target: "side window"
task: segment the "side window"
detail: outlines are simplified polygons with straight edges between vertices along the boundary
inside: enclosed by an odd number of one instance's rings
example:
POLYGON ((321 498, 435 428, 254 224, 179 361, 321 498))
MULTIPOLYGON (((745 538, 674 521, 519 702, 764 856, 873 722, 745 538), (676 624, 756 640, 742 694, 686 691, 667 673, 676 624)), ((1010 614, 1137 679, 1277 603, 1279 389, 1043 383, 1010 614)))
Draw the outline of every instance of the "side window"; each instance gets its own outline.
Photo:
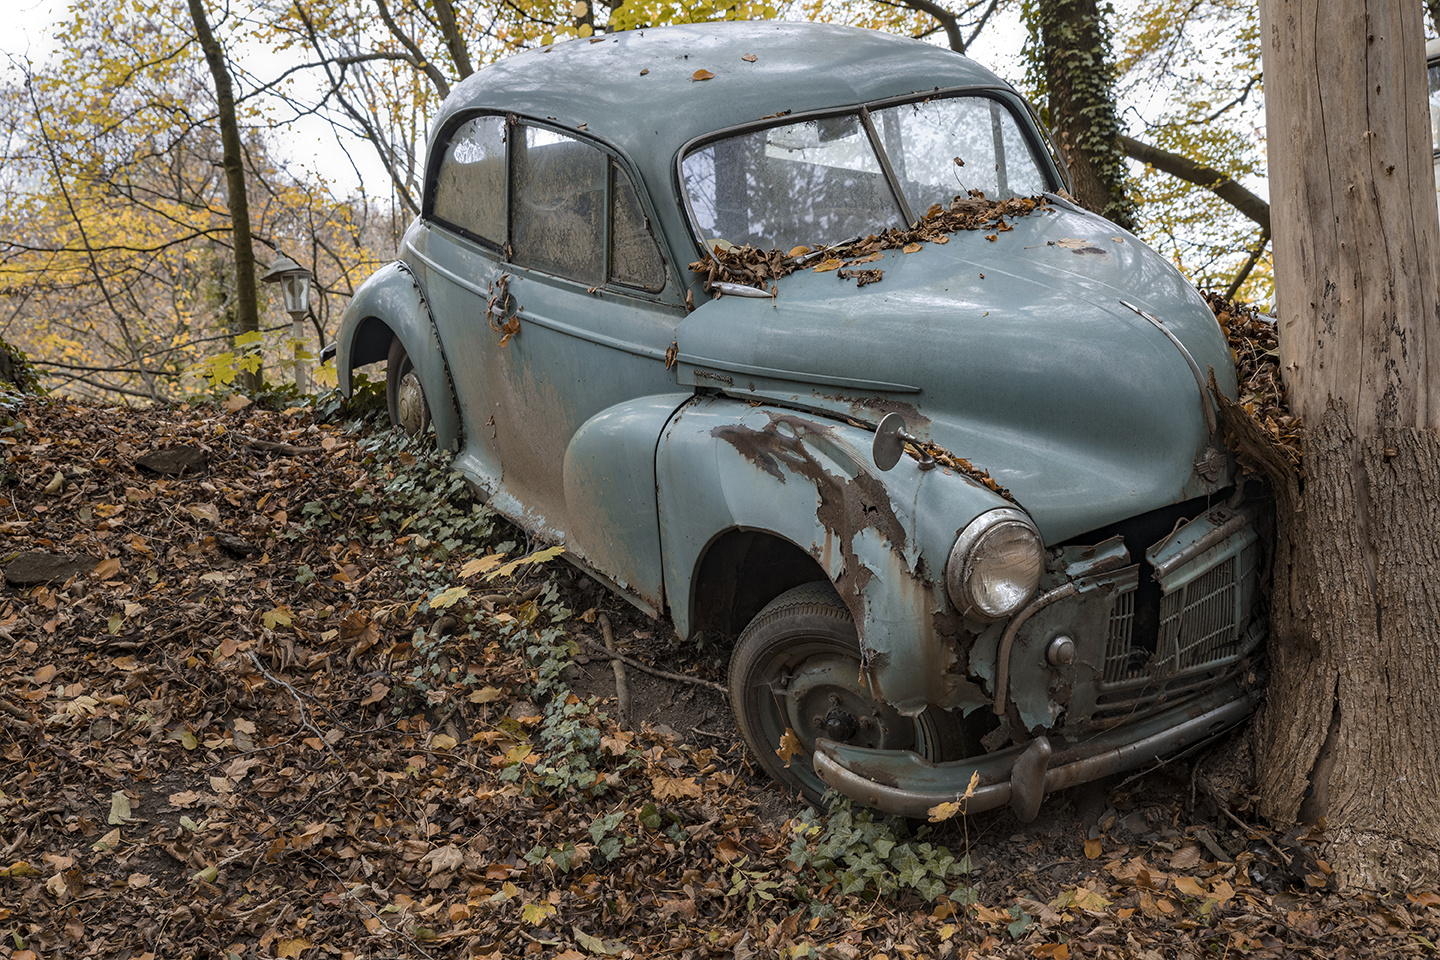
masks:
POLYGON ((434 189, 432 215, 438 220, 469 234, 496 244, 503 244, 505 236, 505 124, 503 117, 485 116, 468 121, 455 130, 445 148, 434 189))
POLYGON ((647 226, 641 205, 629 177, 612 161, 611 165, 612 187, 610 278, 614 282, 652 292, 660 291, 666 283, 666 273, 663 259, 655 240, 647 226))
POLYGON ((606 248, 605 223, 606 180, 609 166, 606 154, 590 144, 547 129, 521 125, 512 136, 511 177, 511 256, 514 262, 593 285, 602 283, 606 248))

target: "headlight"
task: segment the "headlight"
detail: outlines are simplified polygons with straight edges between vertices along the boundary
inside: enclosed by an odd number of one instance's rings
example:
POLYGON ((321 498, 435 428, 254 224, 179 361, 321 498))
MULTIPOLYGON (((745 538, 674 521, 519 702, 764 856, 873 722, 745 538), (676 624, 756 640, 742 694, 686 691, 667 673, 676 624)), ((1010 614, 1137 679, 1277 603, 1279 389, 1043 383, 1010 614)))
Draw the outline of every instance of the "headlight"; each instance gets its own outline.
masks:
POLYGON ((958 537, 948 559, 945 572, 947 589, 951 601, 968 619, 994 621, 1011 616, 1030 599, 1038 587, 1044 560, 1043 544, 1036 528, 1024 512, 1011 508, 997 508, 983 514, 971 521, 958 537))

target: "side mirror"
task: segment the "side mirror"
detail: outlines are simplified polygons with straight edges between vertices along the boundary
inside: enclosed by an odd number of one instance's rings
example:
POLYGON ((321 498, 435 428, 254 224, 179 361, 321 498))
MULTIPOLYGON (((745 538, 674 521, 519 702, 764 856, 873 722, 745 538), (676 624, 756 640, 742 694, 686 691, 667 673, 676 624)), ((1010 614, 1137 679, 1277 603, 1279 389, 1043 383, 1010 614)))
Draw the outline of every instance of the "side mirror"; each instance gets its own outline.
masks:
MULTIPOLYGON (((878 426, 872 448, 872 456, 877 467, 883 472, 892 469, 899 461, 903 453, 906 442, 919 443, 918 439, 907 432, 905 428, 906 424, 901 414, 892 412, 883 418, 878 426)), ((934 459, 922 449, 919 465, 922 470, 927 470, 933 467, 935 463, 934 459)))

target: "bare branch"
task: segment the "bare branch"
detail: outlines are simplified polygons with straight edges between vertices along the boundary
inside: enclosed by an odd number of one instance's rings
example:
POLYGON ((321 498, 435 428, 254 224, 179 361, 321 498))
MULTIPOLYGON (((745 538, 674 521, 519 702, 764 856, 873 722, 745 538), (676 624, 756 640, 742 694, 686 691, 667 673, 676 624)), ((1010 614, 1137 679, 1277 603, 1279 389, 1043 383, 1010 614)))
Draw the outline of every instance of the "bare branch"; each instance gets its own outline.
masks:
POLYGON ((1122 135, 1120 141, 1123 150, 1127 156, 1168 174, 1207 189, 1263 228, 1268 233, 1270 229, 1270 205, 1226 174, 1214 168, 1185 157, 1122 135))

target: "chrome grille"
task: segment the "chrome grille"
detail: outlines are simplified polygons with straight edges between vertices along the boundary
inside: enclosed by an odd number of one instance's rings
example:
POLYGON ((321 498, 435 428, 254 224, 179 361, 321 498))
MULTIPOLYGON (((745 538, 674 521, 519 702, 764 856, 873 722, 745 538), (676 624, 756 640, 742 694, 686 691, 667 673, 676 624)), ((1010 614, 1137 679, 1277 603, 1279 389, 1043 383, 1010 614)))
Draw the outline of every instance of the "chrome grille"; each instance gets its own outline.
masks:
POLYGON ((1110 613, 1106 653, 1102 680, 1107 683, 1118 683, 1144 675, 1146 666, 1144 662, 1137 663, 1131 645, 1134 615, 1135 592, 1132 588, 1116 596, 1110 613))
POLYGON ((1258 551, 1256 545, 1252 544, 1235 557, 1216 566, 1180 589, 1163 597, 1161 609, 1160 635, 1154 672, 1160 676, 1191 670, 1240 653, 1241 633, 1240 628, 1248 617, 1248 609, 1241 609, 1241 586, 1253 573, 1258 551))
MULTIPOLYGON (((1252 586, 1259 557, 1258 545, 1253 542, 1162 596, 1159 633, 1153 655, 1143 647, 1133 646, 1134 587, 1116 595, 1111 609, 1102 685, 1128 686, 1138 683, 1154 684, 1181 674, 1198 671, 1241 654, 1245 643, 1245 628, 1250 620, 1255 599, 1252 586)), ((1112 701, 1128 698, 1109 696, 1100 699, 1112 701)))

